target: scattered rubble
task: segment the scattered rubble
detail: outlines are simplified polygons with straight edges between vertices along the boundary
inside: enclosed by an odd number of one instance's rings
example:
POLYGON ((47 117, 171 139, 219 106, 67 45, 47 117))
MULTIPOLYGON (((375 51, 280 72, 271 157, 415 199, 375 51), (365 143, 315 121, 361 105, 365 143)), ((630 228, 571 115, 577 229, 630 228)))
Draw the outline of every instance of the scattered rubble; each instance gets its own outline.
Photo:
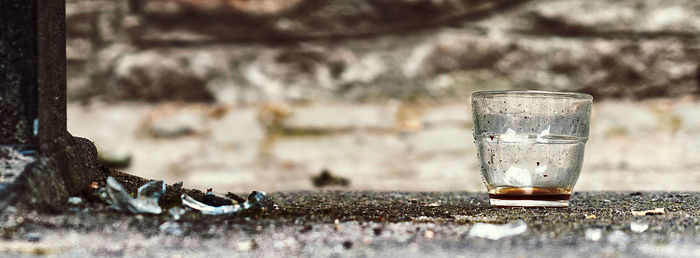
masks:
POLYGON ((504 224, 497 224, 477 223, 473 225, 469 232, 469 236, 474 237, 479 237, 488 239, 493 240, 497 240, 502 238, 516 235, 524 233, 527 229, 527 224, 522 220, 518 220, 512 223, 504 224))
MULTIPOLYGON (((159 203, 160 197, 165 195, 166 191, 166 184, 162 181, 151 181, 139 187, 136 198, 132 198, 123 186, 112 177, 108 177, 106 187, 95 190, 99 198, 110 204, 113 209, 138 214, 144 213, 149 214, 161 214, 163 210, 159 203)), ((192 192, 200 201, 185 193, 180 196, 181 204, 187 208, 199 211, 203 214, 212 215, 223 215, 236 213, 254 208, 258 208, 263 211, 269 208, 276 208, 276 205, 267 197, 265 192, 261 191, 253 191, 246 200, 230 192, 225 196, 214 193, 209 187, 203 197, 199 191, 192 192)), ((168 209, 168 213, 173 220, 177 221, 185 214, 187 210, 180 207, 178 202, 177 206, 168 209)), ((178 182, 168 191, 177 190, 181 190, 182 182, 178 182)), ((77 197, 72 197, 68 202, 79 202, 77 197)), ((173 227, 169 224, 165 224, 160 227, 173 227)))

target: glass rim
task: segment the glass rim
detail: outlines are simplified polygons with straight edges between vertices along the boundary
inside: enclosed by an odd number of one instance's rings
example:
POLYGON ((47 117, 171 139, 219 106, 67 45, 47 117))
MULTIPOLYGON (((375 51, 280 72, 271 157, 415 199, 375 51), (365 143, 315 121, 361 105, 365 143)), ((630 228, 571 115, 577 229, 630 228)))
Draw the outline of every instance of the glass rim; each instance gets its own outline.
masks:
POLYGON ((593 96, 589 94, 576 92, 555 91, 535 90, 488 90, 486 91, 478 91, 471 94, 472 98, 477 97, 487 98, 492 97, 547 97, 566 98, 581 99, 588 100, 592 100, 593 96))

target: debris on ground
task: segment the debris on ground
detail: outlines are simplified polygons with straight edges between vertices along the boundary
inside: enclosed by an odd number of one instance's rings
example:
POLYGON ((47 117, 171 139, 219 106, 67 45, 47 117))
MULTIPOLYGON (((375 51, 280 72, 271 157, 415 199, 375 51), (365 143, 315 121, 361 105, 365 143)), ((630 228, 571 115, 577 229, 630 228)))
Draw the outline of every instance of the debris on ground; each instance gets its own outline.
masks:
POLYGON ((586 214, 585 219, 589 220, 594 219, 595 219, 598 217, 594 214, 586 214))
POLYGON ((585 239, 589 241, 598 241, 602 238, 603 230, 599 228, 589 228, 585 230, 585 239))
POLYGON ((246 201, 241 204, 230 205, 216 206, 209 205, 196 200, 185 193, 181 195, 183 205, 192 209, 199 211, 203 214, 210 215, 221 215, 232 214, 236 213, 253 208, 266 208, 264 202, 267 197, 265 192, 261 191, 253 191, 246 201))
POLYGON ((474 237, 479 237, 488 239, 493 240, 497 240, 502 238, 516 235, 524 233, 527 229, 527 224, 522 220, 518 220, 512 223, 504 224, 497 224, 477 223, 473 225, 469 232, 469 236, 474 237))
POLYGON ((649 228, 649 225, 647 223, 637 222, 634 222, 630 223, 630 230, 635 233, 641 233, 645 231, 649 228))
POLYGON ((665 209, 663 208, 654 208, 656 209, 651 209, 647 210, 639 211, 632 210, 631 212, 633 216, 637 216, 656 215, 661 215, 665 214, 665 209))
POLYGON ((180 226, 177 222, 169 221, 164 223, 159 226, 159 230, 164 233, 170 235, 179 236, 183 235, 183 232, 180 226))
POLYGON ((336 186, 342 186, 344 187, 349 185, 350 183, 348 179, 341 177, 336 176, 331 173, 328 169, 323 169, 320 174, 311 178, 312 182, 315 187, 336 186))
POLYGON ((158 199, 165 193, 165 183, 162 181, 153 181, 145 184, 138 188, 137 197, 133 199, 120 183, 112 177, 108 177, 106 190, 107 196, 107 200, 114 209, 122 211, 126 211, 137 214, 139 213, 160 214, 162 210, 158 203, 158 199))

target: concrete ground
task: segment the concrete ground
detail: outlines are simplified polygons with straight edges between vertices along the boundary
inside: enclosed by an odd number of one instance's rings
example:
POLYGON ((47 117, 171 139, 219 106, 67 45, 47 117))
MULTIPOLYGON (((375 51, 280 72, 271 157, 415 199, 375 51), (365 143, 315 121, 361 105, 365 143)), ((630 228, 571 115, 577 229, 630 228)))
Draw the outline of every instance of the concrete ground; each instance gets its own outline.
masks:
POLYGON ((244 256, 279 257, 293 256, 316 257, 354 257, 358 256, 405 257, 443 256, 456 257, 585 257, 700 257, 700 192, 579 192, 572 196, 570 208, 496 208, 488 206, 487 194, 460 192, 359 192, 313 191, 309 192, 281 192, 270 195, 278 209, 238 216, 207 216, 190 211, 178 220, 169 215, 131 215, 109 210, 104 203, 84 203, 77 207, 38 212, 19 208, 8 208, 0 221, 0 251, 6 257, 39 255, 66 256, 219 257, 244 256), (519 234, 492 240, 474 235, 479 223, 500 224, 524 220, 524 229, 521 223, 519 234), (664 214, 636 216, 631 212, 664 207, 664 214))
MULTIPOLYGON (((185 181, 185 187, 240 192, 258 189, 270 192, 314 189, 310 178, 326 168, 336 175, 349 179, 348 190, 449 191, 485 191, 479 173, 475 147, 472 136, 470 107, 464 103, 386 101, 379 103, 317 103, 293 105, 270 103, 252 106, 234 106, 167 103, 155 105, 131 102, 79 104, 68 104, 68 126, 71 134, 94 140, 104 160, 120 162, 130 158, 130 165, 121 170, 150 179, 164 179, 170 183, 185 181)), ((594 103, 590 139, 587 144, 583 169, 575 190, 700 190, 700 101, 691 96, 634 101, 603 101, 594 103)))

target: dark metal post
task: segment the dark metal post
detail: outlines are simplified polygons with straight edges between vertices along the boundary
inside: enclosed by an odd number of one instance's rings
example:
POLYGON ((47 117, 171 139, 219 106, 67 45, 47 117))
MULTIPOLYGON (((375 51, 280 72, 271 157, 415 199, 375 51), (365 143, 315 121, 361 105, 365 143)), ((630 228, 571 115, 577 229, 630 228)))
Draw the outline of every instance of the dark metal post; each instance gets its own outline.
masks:
POLYGON ((34 149, 45 152, 56 150, 65 145, 66 129, 65 30, 65 0, 2 0, 0 4, 0 104, 0 144, 16 146, 21 149, 34 149))
POLYGON ((0 180, 0 212, 7 204, 20 203, 46 205, 61 205, 65 199, 83 189, 92 181, 102 177, 109 172, 98 163, 95 146, 89 140, 73 137, 66 131, 66 66, 65 43, 65 0, 0 0, 0 145, 8 145, 23 153, 33 154, 35 161, 27 164, 19 174, 13 176, 15 180, 0 180))
POLYGON ((36 137, 34 137, 34 121, 38 118, 37 81, 37 32, 36 15, 37 1, 5 0, 0 3, 0 104, 0 144, 16 145, 22 148, 29 148, 34 149, 36 145, 36 137))
POLYGON ((67 132, 66 103, 66 52, 65 29, 65 0, 32 0, 37 2, 36 17, 36 35, 37 59, 36 63, 38 95, 38 138, 40 152, 54 152, 64 148, 67 144, 66 140, 70 136, 67 132))

